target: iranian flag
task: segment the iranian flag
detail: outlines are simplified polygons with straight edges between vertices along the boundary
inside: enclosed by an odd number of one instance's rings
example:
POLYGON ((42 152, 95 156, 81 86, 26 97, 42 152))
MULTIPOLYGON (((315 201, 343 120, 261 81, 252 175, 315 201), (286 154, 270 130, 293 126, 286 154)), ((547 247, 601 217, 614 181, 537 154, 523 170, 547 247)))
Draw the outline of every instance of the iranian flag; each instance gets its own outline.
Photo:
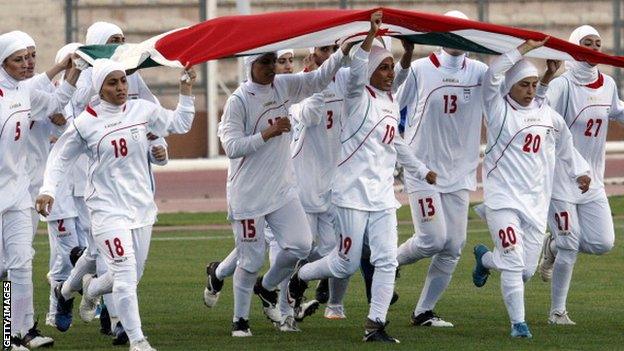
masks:
MULTIPOLYGON (((176 29, 151 38, 138 44, 87 46, 81 47, 78 53, 90 63, 96 58, 110 58, 123 63, 127 70, 157 66, 183 67, 186 63, 197 64, 216 59, 277 51, 283 49, 291 49, 324 46, 352 41, 363 40, 369 28, 370 15, 377 10, 383 10, 383 22, 379 35, 404 38, 414 43, 455 48, 478 53, 497 55, 509 51, 528 39, 541 40, 547 35, 539 32, 428 13, 387 8, 375 8, 368 10, 307 10, 221 17, 213 19, 188 27, 176 29)), ((552 37, 545 46, 529 52, 526 56, 541 59, 576 60, 624 67, 624 57, 612 56, 601 53, 552 37)))

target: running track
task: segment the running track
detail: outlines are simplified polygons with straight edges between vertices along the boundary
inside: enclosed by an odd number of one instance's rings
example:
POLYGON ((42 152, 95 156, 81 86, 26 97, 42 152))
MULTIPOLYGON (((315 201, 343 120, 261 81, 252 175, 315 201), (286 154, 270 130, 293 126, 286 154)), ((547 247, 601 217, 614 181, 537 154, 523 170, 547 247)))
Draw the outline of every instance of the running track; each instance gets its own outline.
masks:
MULTIPOLYGON (((227 211, 225 184, 227 170, 202 170, 200 171, 171 171, 155 173, 156 183, 156 199, 159 210, 164 213, 179 212, 202 212, 227 211)), ((613 184, 607 185, 607 195, 624 195, 624 155, 608 155, 606 166, 605 177, 613 184)), ((471 201, 482 201, 482 192, 479 190, 471 194, 471 201)), ((408 204, 406 193, 398 193, 397 196, 402 204, 408 204)))

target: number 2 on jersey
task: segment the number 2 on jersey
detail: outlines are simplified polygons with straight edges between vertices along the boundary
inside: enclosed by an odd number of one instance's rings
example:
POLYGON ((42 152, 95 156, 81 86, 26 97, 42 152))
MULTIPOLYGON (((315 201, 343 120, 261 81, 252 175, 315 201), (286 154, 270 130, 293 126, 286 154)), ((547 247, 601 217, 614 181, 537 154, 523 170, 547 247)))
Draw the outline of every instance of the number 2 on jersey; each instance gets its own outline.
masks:
POLYGON ((119 141, 115 140, 112 140, 111 143, 113 145, 115 154, 115 158, 122 157, 126 156, 128 154, 128 150, 126 141, 124 138, 120 138, 119 141))
POLYGON ((511 227, 507 227, 506 230, 502 229, 499 230, 498 235, 502 242, 502 248, 506 248, 512 245, 516 245, 517 239, 514 229, 511 227))

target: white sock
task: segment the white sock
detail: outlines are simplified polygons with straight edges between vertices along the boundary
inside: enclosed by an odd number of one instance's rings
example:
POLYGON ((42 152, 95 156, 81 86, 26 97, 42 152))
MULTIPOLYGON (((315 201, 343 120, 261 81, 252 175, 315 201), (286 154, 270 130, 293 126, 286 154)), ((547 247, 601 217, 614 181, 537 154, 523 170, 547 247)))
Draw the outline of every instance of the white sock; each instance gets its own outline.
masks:
POLYGON ((371 291, 371 300, 368 318, 373 321, 378 321, 385 324, 387 314, 394 291, 395 275, 395 269, 386 269, 383 267, 376 267, 373 277, 371 291))
POLYGON ((417 239, 413 236, 398 247, 398 252, 397 259, 399 266, 410 264, 414 263, 421 259, 425 257, 424 253, 418 251, 418 249, 414 250, 412 249, 412 245, 416 243, 413 242, 417 239))
POLYGON ((293 271, 298 259, 289 249, 282 250, 276 255, 275 262, 269 269, 263 277, 262 284, 264 288, 271 291, 276 289, 280 282, 289 278, 293 271))
POLYGON ((130 279, 133 272, 124 272, 117 273, 123 277, 115 276, 115 280, 112 295, 116 305, 124 307, 118 310, 120 320, 129 338, 130 342, 136 342, 142 340, 144 337, 141 327, 141 323, 138 304, 138 299, 136 291, 136 271, 134 271, 134 279, 130 279))
POLYGON ((572 276, 575 262, 577 257, 577 251, 571 250, 560 249, 555 260, 553 271, 551 289, 551 312, 555 311, 562 312, 566 310, 566 302, 572 276))
POLYGON ((233 321, 236 322, 240 318, 247 320, 249 319, 249 315, 253 288, 257 278, 258 273, 250 273, 238 266, 235 270, 233 277, 234 303, 234 316, 233 321))
POLYGON ((416 316, 426 311, 433 310, 436 304, 448 286, 453 275, 438 268, 438 262, 436 262, 437 255, 435 256, 430 265, 428 272, 417 306, 414 311, 416 316))
POLYGON ((344 297, 346 293, 350 278, 329 278, 329 296, 328 305, 342 305, 343 303, 344 297))
POLYGON ((289 279, 286 279, 280 283, 279 286, 280 291, 279 292, 278 303, 281 314, 284 319, 287 316, 294 316, 294 310, 290 307, 288 299, 288 293, 287 295, 289 279))
POLYGON ((224 280, 224 279, 233 275, 235 271, 237 262, 237 250, 235 247, 230 253, 218 266, 216 270, 216 277, 220 280, 224 280))
POLYGON ((55 294, 54 290, 56 286, 61 284, 61 282, 53 281, 51 281, 50 284, 49 308, 49 310, 48 314, 53 316, 56 315, 57 305, 58 301, 55 294))
POLYGON ((505 305, 512 324, 520 323, 525 321, 524 294, 524 284, 522 278, 522 272, 504 271, 501 272, 501 289, 505 305))
POLYGON ((322 279, 334 277, 329 267, 330 260, 331 254, 321 259, 305 265, 299 270, 299 278, 305 281, 317 280, 322 279))
POLYGON ((494 264, 493 253, 490 251, 489 251, 483 255, 482 258, 482 263, 486 268, 491 269, 497 269, 495 263, 494 264))
POLYGON ((106 294, 112 293, 113 287, 113 276, 109 271, 104 274, 96 278, 92 279, 90 284, 88 293, 83 291, 83 294, 87 294, 91 297, 97 297, 106 294))
POLYGON ((11 334, 15 336, 19 334, 22 338, 34 324, 33 292, 32 275, 32 270, 28 268, 9 270, 8 277, 11 282, 11 334))
POLYGON ((96 274, 96 263, 95 259, 89 253, 87 249, 83 254, 77 261, 75 267, 71 271, 70 275, 66 281, 63 284, 61 291, 62 294, 65 299, 69 299, 72 297, 73 293, 79 291, 82 287, 82 277, 86 274, 96 274))

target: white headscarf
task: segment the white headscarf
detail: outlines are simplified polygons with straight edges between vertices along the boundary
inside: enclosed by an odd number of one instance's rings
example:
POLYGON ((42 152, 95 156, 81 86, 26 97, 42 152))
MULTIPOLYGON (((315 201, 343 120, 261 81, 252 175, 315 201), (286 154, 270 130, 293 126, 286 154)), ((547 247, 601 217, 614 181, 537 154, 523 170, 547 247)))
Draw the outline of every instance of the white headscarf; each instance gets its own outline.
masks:
POLYGON ((368 79, 370 80, 375 70, 376 70, 383 60, 389 57, 393 57, 391 52, 386 49, 375 45, 371 47, 369 56, 368 67, 368 79))
POLYGON ((16 30, 17 31, 13 31, 10 33, 15 33, 24 43, 26 46, 27 47, 36 47, 36 45, 34 39, 28 34, 22 31, 16 30))
POLYGON ((243 62, 244 60, 244 68, 246 80, 251 82, 252 80, 252 66, 255 61, 259 59, 262 55, 263 54, 255 54, 257 55, 253 55, 245 56, 243 62))
POLYGON ((277 57, 278 59, 282 56, 289 53, 294 56, 294 50, 292 49, 287 49, 283 50, 278 50, 277 53, 277 57))
POLYGON ((86 34, 85 45, 104 45, 108 40, 111 36, 119 34, 123 35, 121 28, 114 24, 106 22, 94 22, 88 29, 86 34))
POLYGON ((11 32, 0 35, 0 64, 4 62, 10 55, 20 50, 26 50, 27 48, 25 43, 21 40, 19 35, 14 32, 11 32))
POLYGON ((513 67, 506 72, 505 79, 505 89, 504 94, 508 93, 513 85, 517 83, 523 79, 529 77, 539 77, 538 71, 534 64, 530 61, 526 59, 522 59, 516 63, 513 67))
MULTIPOLYGON (((586 85, 595 82, 598 78, 598 70, 596 66, 592 66, 586 62, 572 61, 566 61, 564 64, 567 71, 569 71, 572 79, 579 85, 586 85)), ((582 25, 574 30, 569 37, 569 42, 578 45, 580 45, 583 38, 589 35, 595 35, 600 37, 599 32, 591 26, 587 25, 582 25)))
POLYGON ((55 57, 55 63, 57 64, 61 62, 66 56, 75 52, 79 47, 83 46, 83 44, 81 43, 73 42, 75 43, 71 43, 67 44, 57 51, 57 53, 55 57))
POLYGON ((124 67, 121 63, 108 59, 96 59, 93 65, 92 76, 92 86, 95 91, 99 93, 104 82, 107 76, 112 72, 117 71, 121 71, 125 73, 124 67))

